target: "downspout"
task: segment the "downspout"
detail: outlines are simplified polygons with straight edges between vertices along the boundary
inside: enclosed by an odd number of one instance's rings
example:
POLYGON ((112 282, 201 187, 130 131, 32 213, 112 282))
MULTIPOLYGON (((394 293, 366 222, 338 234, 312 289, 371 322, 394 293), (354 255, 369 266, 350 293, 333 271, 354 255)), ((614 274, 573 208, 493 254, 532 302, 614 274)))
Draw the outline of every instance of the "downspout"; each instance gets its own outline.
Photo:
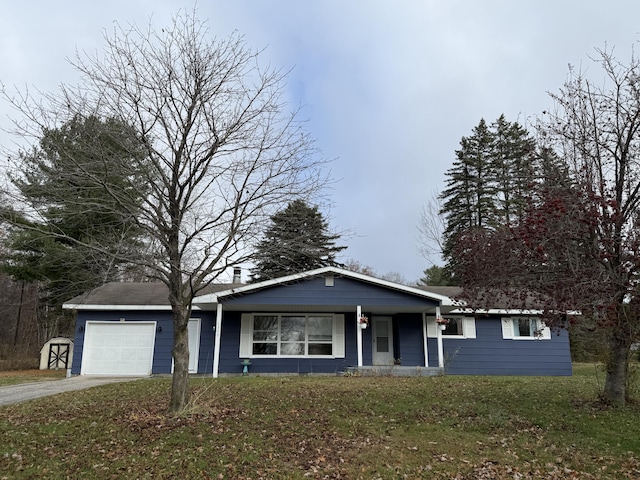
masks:
POLYGON ((422 328, 423 332, 423 341, 424 357, 425 367, 429 366, 428 356, 427 327, 427 316, 426 312, 423 312, 423 323, 422 328))
MULTIPOLYGON (((443 348, 442 331, 439 326, 436 322, 437 339, 438 353, 438 364, 439 368, 444 369, 444 359, 443 348)), ((436 306, 436 319, 440 318, 441 315, 440 306, 436 306)))
POLYGON ((214 336, 214 344, 213 367, 213 378, 218 378, 219 374, 220 347, 221 339, 222 310, 222 305, 219 300, 217 304, 216 317, 216 322, 214 336))
POLYGON ((360 305, 358 305, 356 311, 356 329, 357 349, 358 367, 363 367, 362 336, 362 330, 360 327, 360 318, 362 315, 362 309, 360 305))

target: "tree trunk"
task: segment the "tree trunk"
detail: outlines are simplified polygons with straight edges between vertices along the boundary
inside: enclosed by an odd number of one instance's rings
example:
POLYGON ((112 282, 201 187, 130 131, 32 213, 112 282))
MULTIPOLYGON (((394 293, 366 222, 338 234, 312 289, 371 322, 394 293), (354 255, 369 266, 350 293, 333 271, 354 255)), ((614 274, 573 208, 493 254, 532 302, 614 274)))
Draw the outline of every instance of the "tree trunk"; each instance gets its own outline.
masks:
POLYGON ((603 395, 604 401, 611 405, 618 406, 623 406, 627 402, 626 393, 628 366, 630 351, 630 345, 626 337, 618 332, 613 331, 609 343, 609 356, 606 367, 607 371, 603 395))
POLYGON ((190 397, 188 367, 189 363, 188 332, 188 327, 189 307, 179 306, 173 306, 173 325, 174 329, 173 352, 174 370, 172 378, 172 385, 169 409, 170 413, 178 413, 182 411, 187 407, 190 397))

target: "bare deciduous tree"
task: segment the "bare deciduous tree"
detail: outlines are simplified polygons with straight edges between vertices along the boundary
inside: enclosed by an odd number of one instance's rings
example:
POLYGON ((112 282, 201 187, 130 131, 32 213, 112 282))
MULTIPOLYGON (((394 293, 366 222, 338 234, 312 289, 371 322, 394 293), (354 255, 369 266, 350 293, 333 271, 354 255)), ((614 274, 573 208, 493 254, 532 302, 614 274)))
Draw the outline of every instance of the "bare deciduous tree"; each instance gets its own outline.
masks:
MULTIPOLYGON (((43 129, 52 128, 77 114, 120 119, 133 128, 146 149, 144 164, 111 164, 104 167, 143 172, 148 191, 141 209, 131 213, 149 238, 149 257, 125 259, 140 264, 168 286, 174 329, 173 351, 174 369, 170 406, 172 412, 183 410, 189 400, 187 328, 192 298, 231 266, 246 261, 251 245, 260 234, 268 217, 294 198, 313 198, 327 180, 323 168, 324 164, 299 119, 299 109, 290 110, 282 97, 286 72, 260 66, 260 52, 249 49, 242 37, 235 34, 225 39, 211 38, 205 23, 197 19, 196 12, 181 12, 164 28, 116 27, 112 34, 105 34, 105 51, 94 55, 78 54, 72 62, 83 77, 79 86, 62 85, 60 93, 45 94, 38 101, 27 94, 4 95, 23 116, 15 123, 21 135, 30 134, 36 139, 43 129)), ((104 183, 103 188, 126 209, 132 190, 104 183)), ((38 205, 29 205, 32 215, 37 217, 38 205)))
POLYGON ((444 234, 446 227, 446 218, 442 211, 442 201, 438 193, 434 192, 431 196, 426 205, 423 207, 418 225, 418 251, 425 259, 433 264, 435 256, 437 262, 442 259, 444 244, 444 234))

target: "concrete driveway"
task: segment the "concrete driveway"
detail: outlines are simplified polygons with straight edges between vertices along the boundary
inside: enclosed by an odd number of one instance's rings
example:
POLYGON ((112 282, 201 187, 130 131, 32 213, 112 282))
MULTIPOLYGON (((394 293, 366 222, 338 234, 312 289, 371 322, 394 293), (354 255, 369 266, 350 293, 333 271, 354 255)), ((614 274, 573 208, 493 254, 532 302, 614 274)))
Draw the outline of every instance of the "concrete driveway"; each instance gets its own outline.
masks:
POLYGON ((102 377, 80 376, 74 376, 74 377, 57 380, 34 382, 0 387, 0 406, 3 406, 70 391, 80 390, 106 384, 136 380, 142 377, 102 377))

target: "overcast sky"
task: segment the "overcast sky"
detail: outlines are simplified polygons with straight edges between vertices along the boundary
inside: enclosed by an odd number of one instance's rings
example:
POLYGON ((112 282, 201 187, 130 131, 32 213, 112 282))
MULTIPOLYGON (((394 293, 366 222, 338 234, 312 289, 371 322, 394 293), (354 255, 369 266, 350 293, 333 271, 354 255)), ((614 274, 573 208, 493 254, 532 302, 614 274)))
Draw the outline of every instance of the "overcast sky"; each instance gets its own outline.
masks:
MULTIPOLYGON (((434 192, 441 190, 461 139, 484 117, 489 123, 504 113, 508 120, 526 124, 551 105, 547 92, 557 92, 567 77, 569 63, 599 76, 599 67, 589 60, 597 48, 612 47, 623 62, 628 63, 632 46, 640 39, 640 3, 633 0, 533 0, 478 1, 434 0, 201 0, 197 6, 200 17, 208 20, 212 34, 224 37, 235 31, 245 35, 249 46, 266 49, 262 57, 273 65, 292 69, 288 84, 290 102, 304 105, 304 117, 324 156, 333 160, 333 176, 338 181, 329 192, 334 204, 323 212, 330 219, 332 230, 353 232, 342 240, 348 247, 342 260, 353 259, 370 266, 378 273, 398 272, 408 281, 416 281, 430 264, 417 250, 417 227, 422 209, 434 192)), ((111 31, 114 23, 146 25, 151 17, 153 24, 162 27, 180 7, 193 8, 193 1, 132 0, 86 1, 26 1, 0 0, 0 80, 6 85, 28 86, 50 91, 62 83, 75 83, 79 78, 66 60, 78 49, 91 52, 102 47, 104 30, 111 31)), ((0 102, 0 126, 7 125, 8 106, 0 102)))

